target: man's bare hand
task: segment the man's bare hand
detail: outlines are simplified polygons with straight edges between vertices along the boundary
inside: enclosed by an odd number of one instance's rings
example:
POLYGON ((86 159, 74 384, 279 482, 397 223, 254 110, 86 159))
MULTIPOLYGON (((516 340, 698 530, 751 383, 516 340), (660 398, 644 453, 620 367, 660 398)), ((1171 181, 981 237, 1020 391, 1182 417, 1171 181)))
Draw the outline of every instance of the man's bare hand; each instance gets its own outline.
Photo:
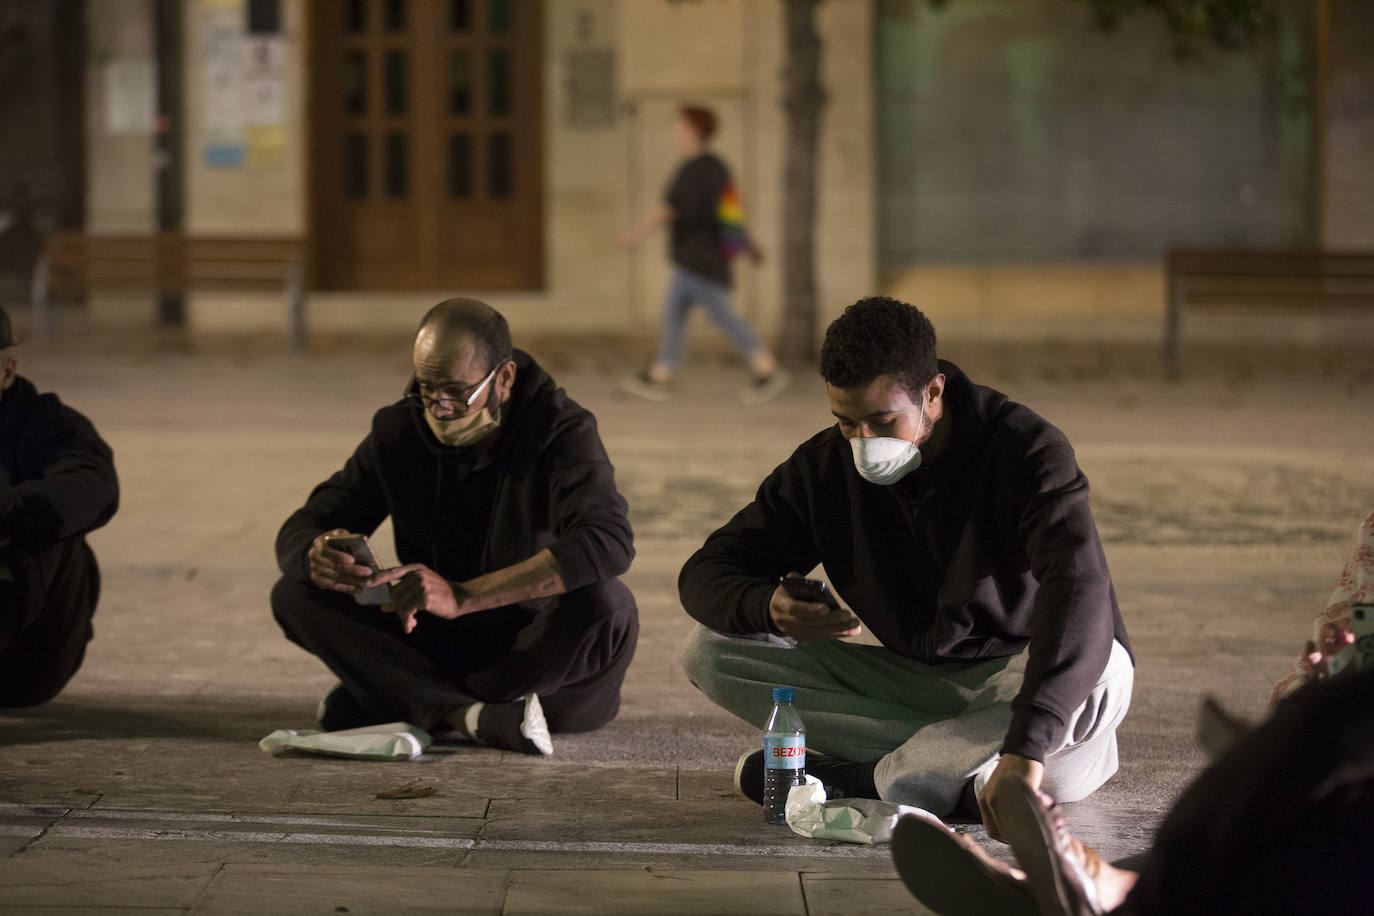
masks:
POLYGON ((1038 791, 1044 777, 1044 766, 1041 762, 1010 754, 1004 754, 978 797, 979 812, 990 837, 1001 841, 1003 837, 997 821, 998 808, 1005 805, 1006 786, 1013 781, 1025 782, 1038 791))
POLYGON ((395 613, 400 617, 404 632, 409 633, 415 629, 417 614, 422 611, 447 619, 454 619, 465 613, 453 585, 424 564, 409 564, 380 572, 367 581, 368 586, 392 583, 388 602, 381 606, 383 611, 395 613))
POLYGON ((861 630, 857 617, 850 610, 832 608, 822 603, 796 600, 789 596, 782 587, 778 586, 770 599, 769 614, 776 628, 784 635, 800 641, 816 641, 837 639, 857 635, 861 630))
POLYGON ((309 579, 319 588, 355 595, 377 571, 355 562, 349 554, 330 548, 327 544, 328 538, 349 535, 344 529, 335 529, 315 537, 308 552, 309 579))

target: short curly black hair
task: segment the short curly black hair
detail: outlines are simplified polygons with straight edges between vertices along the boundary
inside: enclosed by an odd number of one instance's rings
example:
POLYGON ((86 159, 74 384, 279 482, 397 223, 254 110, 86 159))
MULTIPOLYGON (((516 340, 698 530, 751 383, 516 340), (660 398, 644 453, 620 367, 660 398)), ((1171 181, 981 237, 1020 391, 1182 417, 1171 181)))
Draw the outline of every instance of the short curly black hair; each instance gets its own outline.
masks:
POLYGON ((850 389, 865 387, 880 375, 890 374, 895 376, 913 397, 937 374, 936 337, 933 326, 923 313, 913 305, 886 296, 874 296, 861 299, 850 306, 829 325, 821 348, 820 373, 827 383, 837 388, 850 389))

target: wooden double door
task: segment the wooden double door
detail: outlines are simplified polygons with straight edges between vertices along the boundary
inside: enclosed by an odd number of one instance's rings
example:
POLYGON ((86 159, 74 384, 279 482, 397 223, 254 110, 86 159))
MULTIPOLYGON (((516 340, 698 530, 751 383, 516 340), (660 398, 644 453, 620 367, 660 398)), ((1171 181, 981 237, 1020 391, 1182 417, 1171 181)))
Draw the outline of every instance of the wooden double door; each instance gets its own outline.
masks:
POLYGON ((323 289, 394 290, 532 289, 542 287, 541 0, 316 0, 311 7, 312 212, 316 286, 323 289))

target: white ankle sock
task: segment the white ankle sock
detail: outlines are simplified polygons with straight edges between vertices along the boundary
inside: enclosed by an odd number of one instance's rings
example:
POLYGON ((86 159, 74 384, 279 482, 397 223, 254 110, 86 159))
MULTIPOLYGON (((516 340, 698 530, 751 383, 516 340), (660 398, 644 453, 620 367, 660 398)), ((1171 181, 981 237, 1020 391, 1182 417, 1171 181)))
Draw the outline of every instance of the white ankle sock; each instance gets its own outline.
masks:
POLYGON ((481 711, 485 704, 481 702, 476 702, 467 707, 464 717, 463 727, 469 737, 475 739, 477 738, 478 722, 481 711))

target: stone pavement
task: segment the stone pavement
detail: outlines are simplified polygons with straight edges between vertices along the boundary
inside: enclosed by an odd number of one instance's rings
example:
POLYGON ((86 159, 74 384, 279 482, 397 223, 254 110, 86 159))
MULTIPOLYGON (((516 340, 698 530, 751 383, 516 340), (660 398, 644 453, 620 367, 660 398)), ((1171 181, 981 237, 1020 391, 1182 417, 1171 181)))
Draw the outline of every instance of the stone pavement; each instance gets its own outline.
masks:
MULTIPOLYGON (((449 912, 922 913, 897 881, 885 849, 818 843, 760 823, 758 809, 733 791, 729 773, 738 754, 758 741, 758 728, 717 711, 685 682, 675 654, 691 624, 676 602, 676 570, 706 534, 744 503, 764 474, 828 419, 820 382, 807 376, 772 404, 743 407, 733 397, 744 375, 731 364, 697 363, 674 402, 650 405, 619 393, 606 361, 546 340, 529 344, 571 393, 596 412, 633 515, 638 556, 626 579, 640 602, 643 634, 619 719, 596 734, 555 738, 555 756, 543 760, 478 748, 441 746, 413 763, 386 764, 263 755, 255 741, 277 727, 310 727, 316 700, 333 681, 320 664, 281 638, 267 611, 276 527, 361 439, 372 411, 398 394, 408 373, 405 347, 382 345, 294 359, 249 345, 204 352, 22 352, 21 371, 91 416, 114 447, 124 489, 120 515, 92 539, 106 580, 85 667, 59 699, 39 709, 0 713, 0 912, 449 912), (439 790, 426 799, 382 800, 376 794, 418 777, 439 790)), ((1203 763, 1190 734, 1197 699, 1210 692, 1246 715, 1262 715, 1269 685, 1285 669, 1329 591, 1360 517, 1374 502, 1374 378, 1361 362, 1315 354, 1255 354, 1218 361, 1175 383, 1160 378, 1152 350, 957 347, 947 348, 977 379, 1004 389, 1066 429, 1094 486, 1093 503, 1139 662, 1135 702, 1121 733, 1123 770, 1096 796, 1067 810, 1076 831, 1114 857, 1143 851, 1163 810, 1203 763)), ((1007 848, 966 827, 997 856, 1007 848)), ((374 538, 387 559, 389 535, 374 538)))

